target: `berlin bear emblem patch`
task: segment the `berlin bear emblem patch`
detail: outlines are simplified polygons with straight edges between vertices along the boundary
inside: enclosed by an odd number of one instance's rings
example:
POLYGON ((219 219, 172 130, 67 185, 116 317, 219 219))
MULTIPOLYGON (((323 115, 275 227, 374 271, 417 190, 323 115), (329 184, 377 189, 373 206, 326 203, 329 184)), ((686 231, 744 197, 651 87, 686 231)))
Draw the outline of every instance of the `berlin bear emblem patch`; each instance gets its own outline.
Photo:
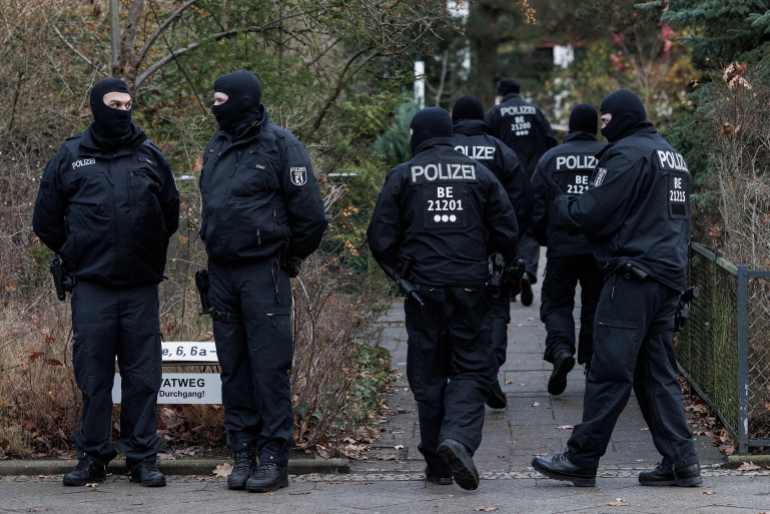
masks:
POLYGON ((304 165, 300 167, 290 167, 290 179, 292 184, 296 186, 303 186, 307 183, 308 179, 308 174, 307 169, 304 165))

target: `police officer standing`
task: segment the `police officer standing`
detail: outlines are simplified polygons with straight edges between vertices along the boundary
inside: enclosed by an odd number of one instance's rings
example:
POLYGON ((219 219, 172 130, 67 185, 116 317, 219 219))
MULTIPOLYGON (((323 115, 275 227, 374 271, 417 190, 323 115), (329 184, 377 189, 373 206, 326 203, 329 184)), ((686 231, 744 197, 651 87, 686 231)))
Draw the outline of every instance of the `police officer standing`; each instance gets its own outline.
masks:
MULTIPOLYGON (((492 134, 499 138, 515 151, 527 174, 531 178, 540 157, 557 143, 550 125, 541 110, 521 97, 519 82, 507 79, 499 82, 497 86, 497 104, 487 114, 486 119, 492 134)), ((525 261, 526 272, 521 281, 521 303, 527 307, 532 304, 533 298, 532 285, 536 284, 540 250, 539 243, 528 233, 521 230, 521 239, 519 247, 519 254, 525 261)))
POLYGON ((405 302, 406 327, 408 334, 407 376, 418 406, 421 438, 420 449, 427 463, 426 478, 433 483, 450 484, 453 478, 463 489, 477 489, 479 478, 472 457, 481 440, 485 401, 489 388, 489 339, 484 321, 490 309, 485 284, 488 278, 488 256, 500 251, 507 260, 513 259, 518 234, 515 214, 503 187, 487 168, 455 151, 451 143, 452 125, 448 112, 436 107, 424 109, 416 114, 411 124, 411 142, 413 158, 389 171, 378 200, 368 232, 368 240, 373 256, 389 276, 399 281, 403 289, 410 293, 405 302))
MULTIPOLYGON (((529 176, 522 167, 514 151, 499 139, 491 135, 484 119, 483 107, 478 97, 464 96, 457 100, 452 109, 453 132, 452 143, 456 150, 486 166, 502 184, 515 210, 520 233, 526 231, 530 215, 530 185, 529 176)), ((510 302, 511 292, 509 284, 504 280, 498 280, 497 290, 492 292, 490 317, 492 345, 493 377, 497 376, 500 368, 507 358, 507 330, 510 319, 510 302)), ((490 407, 498 409, 506 408, 507 400, 497 379, 495 377, 487 402, 490 407)), ((498 266, 496 273, 503 272, 505 267, 509 267, 514 263, 497 263, 493 261, 491 266, 498 266)))
POLYGON ((603 133, 611 143, 600 156, 592 188, 581 195, 562 195, 553 205, 558 224, 581 229, 595 242, 598 256, 608 274, 602 289, 596 315, 593 356, 585 390, 583 420, 574 430, 565 453, 533 460, 533 467, 550 478, 569 481, 578 486, 594 486, 599 459, 605 452, 617 419, 634 390, 657 449, 664 458, 654 470, 639 474, 640 484, 652 486, 696 486, 702 483, 698 460, 683 408, 683 401, 674 364, 672 341, 676 315, 682 294, 687 286, 690 176, 685 161, 653 127, 639 98, 628 90, 620 90, 606 97, 601 106, 603 133))
POLYGON ((132 480, 146 486, 165 486, 165 478, 158 468, 156 456, 160 441, 156 428, 156 402, 161 380, 161 350, 158 293, 158 284, 163 278, 169 239, 178 227, 179 198, 169 166, 159 150, 132 121, 132 99, 126 84, 121 80, 110 78, 99 82, 91 89, 90 104, 94 120, 86 131, 66 141, 44 171, 34 211, 33 230, 48 247, 61 257, 70 282, 75 282, 71 300, 73 329, 73 366, 83 402, 80 426, 74 437, 79 462, 74 470, 64 475, 63 485, 78 486, 105 480, 107 463, 117 455, 111 442, 112 422, 112 391, 116 356, 120 372, 122 394, 119 449, 125 454, 132 480))
POLYGON ((593 175, 597 161, 596 155, 606 146, 596 140, 598 125, 598 113, 591 105, 579 104, 573 108, 569 122, 569 132, 564 143, 546 152, 540 160, 532 179, 533 201, 533 231, 540 245, 547 246, 547 260, 540 315, 547 331, 544 359, 554 365, 548 384, 548 392, 553 395, 560 395, 566 387, 568 374, 575 362, 575 324, 573 316, 575 292, 578 282, 581 288, 581 306, 578 362, 590 366, 594 314, 602 283, 601 269, 592 253, 592 247, 585 235, 576 230, 559 226, 554 219, 549 218, 549 209, 554 200, 561 195, 575 196, 584 194, 589 188, 589 180, 593 175))
POLYGON ((240 70, 220 77, 215 81, 213 111, 219 126, 205 150, 200 185, 202 200, 202 220, 201 235, 207 249, 214 336, 221 368, 225 425, 229 445, 234 453, 234 468, 228 479, 228 488, 262 493, 288 486, 287 463, 293 428, 290 385, 290 373, 293 357, 290 277, 297 276, 300 262, 317 249, 327 224, 320 192, 306 150, 291 132, 272 123, 261 101, 261 84, 252 72, 240 70))

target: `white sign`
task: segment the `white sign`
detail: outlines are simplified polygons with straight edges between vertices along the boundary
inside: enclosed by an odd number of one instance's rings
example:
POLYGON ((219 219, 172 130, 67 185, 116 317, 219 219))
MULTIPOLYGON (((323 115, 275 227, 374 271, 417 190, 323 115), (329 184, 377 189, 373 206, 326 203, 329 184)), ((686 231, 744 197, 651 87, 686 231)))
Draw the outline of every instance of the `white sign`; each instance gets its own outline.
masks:
POLYGON ((171 342, 162 342, 162 362, 210 363, 214 364, 218 363, 217 352, 214 342, 192 342, 175 341, 171 342))
MULTIPOLYGON (((157 404, 221 404, 222 399, 221 392, 221 382, 220 375, 216 373, 163 373, 160 390, 158 394, 157 404)), ((122 381, 120 375, 116 373, 112 393, 113 404, 119 404, 121 400, 121 385, 122 381)))

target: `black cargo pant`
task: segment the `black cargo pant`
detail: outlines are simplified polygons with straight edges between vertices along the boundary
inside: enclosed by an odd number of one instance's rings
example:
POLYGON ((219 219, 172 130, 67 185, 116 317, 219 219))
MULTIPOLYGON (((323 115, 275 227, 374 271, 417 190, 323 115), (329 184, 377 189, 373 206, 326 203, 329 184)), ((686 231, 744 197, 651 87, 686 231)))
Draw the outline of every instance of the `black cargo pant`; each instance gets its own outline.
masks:
POLYGON ((290 379, 293 356, 293 343, 290 319, 291 307, 291 290, 290 279, 280 267, 277 258, 236 265, 221 265, 209 262, 210 291, 209 298, 214 312, 214 335, 221 372, 225 430, 231 450, 256 449, 262 459, 268 458, 282 464, 286 463, 293 430, 290 379))
POLYGON ((111 441, 112 425, 112 393, 116 356, 121 377, 122 400, 121 404, 119 449, 131 463, 156 454, 161 443, 156 428, 156 402, 161 380, 161 354, 158 293, 157 285, 131 288, 112 288, 88 282, 79 282, 74 288, 71 299, 74 341, 73 346, 73 362, 76 380, 82 395, 83 406, 80 426, 74 436, 75 445, 78 450, 106 463, 117 455, 111 441))
POLYGON ((507 335, 508 326, 510 322, 510 304, 511 290, 506 286, 501 286, 500 291, 492 295, 490 299, 489 322, 490 326, 491 350, 490 354, 492 358, 493 377, 496 377, 499 370, 506 361, 508 340, 507 335))
POLYGON ((524 234, 519 241, 518 252, 518 256, 524 260, 525 268, 526 273, 530 276, 530 280, 533 285, 537 281, 540 252, 540 245, 532 235, 528 234, 524 234))
POLYGON ((592 255, 575 255, 569 256, 548 257, 543 285, 540 317, 545 325, 547 333, 544 357, 546 361, 553 363, 555 356, 565 351, 571 355, 576 353, 575 323, 573 315, 576 286, 580 284, 581 294, 580 330, 578 340, 578 362, 582 364, 590 363, 593 334, 593 323, 602 283, 602 273, 600 267, 592 255))
POLYGON ((420 450, 430 466, 440 465, 436 450, 441 441, 448 438, 462 442, 472 454, 481 443, 486 394, 489 388, 489 370, 490 356, 489 325, 484 322, 489 310, 488 293, 483 289, 449 288, 433 288, 421 287, 419 293, 425 304, 422 308, 412 297, 405 301, 406 326, 408 337, 407 376, 418 407, 421 439, 420 450))
POLYGON ((607 278, 602 290, 595 320, 594 352, 585 390, 583 420, 575 429, 568 443, 569 457, 578 466, 595 467, 605 452, 618 417, 627 403, 633 388, 657 450, 663 455, 665 463, 678 466, 694 464, 698 460, 683 408, 683 397, 678 383, 672 344, 674 317, 679 298, 679 293, 653 280, 639 280, 630 276, 616 273, 607 278))

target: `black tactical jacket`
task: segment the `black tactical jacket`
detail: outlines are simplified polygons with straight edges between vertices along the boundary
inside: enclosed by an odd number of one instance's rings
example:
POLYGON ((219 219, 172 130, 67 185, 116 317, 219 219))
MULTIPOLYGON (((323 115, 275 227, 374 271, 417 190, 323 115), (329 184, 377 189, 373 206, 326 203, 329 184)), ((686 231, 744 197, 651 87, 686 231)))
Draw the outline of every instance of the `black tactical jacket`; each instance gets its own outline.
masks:
POLYGON ((455 150, 479 162, 493 172, 506 191, 516 214, 520 234, 526 232, 530 222, 531 212, 531 197, 529 176, 521 165, 514 151, 499 139, 489 134, 487 124, 481 120, 462 120, 455 123, 451 140, 455 150))
POLYGON ((265 113, 258 126, 242 139, 233 142, 222 130, 215 133, 204 152, 204 164, 200 180, 202 200, 202 224, 200 233, 210 259, 220 263, 239 263, 280 256, 304 259, 318 248, 327 224, 323 203, 307 152, 291 132, 271 123, 265 113))
POLYGON ((455 151, 449 139, 437 138, 426 141, 418 147, 414 158, 390 170, 378 199, 368 231, 368 241, 374 257, 388 274, 398 273, 420 285, 440 287, 479 287, 488 280, 488 256, 493 252, 501 252, 508 261, 515 256, 518 233, 516 217, 510 202, 501 184, 487 168, 455 151))
POLYGON ((588 191, 598 160, 596 156, 606 145, 597 141, 594 135, 580 132, 569 133, 564 144, 551 149, 543 155, 539 161, 532 179, 533 209, 533 233, 540 244, 547 247, 549 256, 557 257, 575 255, 592 254, 592 248, 585 235, 576 230, 558 226, 549 216, 549 207, 559 195, 581 195, 588 191))
POLYGON ((33 230, 49 248, 60 255, 68 271, 74 274, 78 280, 91 281, 114 287, 126 287, 159 283, 163 278, 169 237, 178 229, 179 197, 170 168, 158 148, 147 140, 113 153, 100 150, 88 131, 67 140, 48 164, 43 174, 33 216, 33 230))
POLYGON ((595 255, 611 271, 628 263, 645 272, 654 279, 678 291, 683 291, 687 286, 688 247, 690 228, 690 175, 685 161, 649 123, 645 123, 630 135, 608 146, 599 156, 599 161, 591 189, 580 196, 561 196, 555 205, 561 223, 578 227, 595 243, 595 255))
POLYGON ((504 97, 501 103, 490 110, 487 114, 486 121, 493 135, 499 138, 515 151, 530 178, 539 159, 548 149, 556 146, 557 142, 547 119, 539 109, 526 101, 519 94, 512 94, 504 97))

